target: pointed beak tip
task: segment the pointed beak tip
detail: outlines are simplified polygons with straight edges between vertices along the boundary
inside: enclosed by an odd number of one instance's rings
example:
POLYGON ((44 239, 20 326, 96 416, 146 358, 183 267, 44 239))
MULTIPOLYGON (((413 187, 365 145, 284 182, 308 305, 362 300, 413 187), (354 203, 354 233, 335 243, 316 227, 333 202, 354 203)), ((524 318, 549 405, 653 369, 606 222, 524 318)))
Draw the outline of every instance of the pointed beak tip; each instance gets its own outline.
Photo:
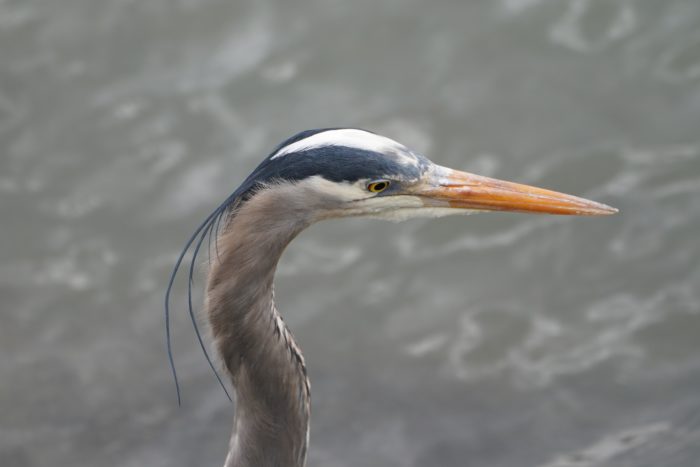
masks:
POLYGON ((594 216, 606 216, 615 214, 619 212, 619 209, 602 203, 596 203, 596 206, 592 208, 589 212, 585 213, 586 214, 594 216))

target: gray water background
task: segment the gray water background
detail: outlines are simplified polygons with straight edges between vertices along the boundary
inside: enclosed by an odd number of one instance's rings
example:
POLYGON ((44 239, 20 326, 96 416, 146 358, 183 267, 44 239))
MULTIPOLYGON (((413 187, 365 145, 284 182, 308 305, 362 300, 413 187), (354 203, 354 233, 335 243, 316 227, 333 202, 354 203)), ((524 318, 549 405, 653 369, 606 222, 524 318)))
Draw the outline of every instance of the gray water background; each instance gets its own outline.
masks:
POLYGON ((189 234, 278 142, 299 130, 323 126, 361 126, 398 139, 443 165, 574 193, 617 206, 622 213, 610 218, 563 218, 494 214, 394 224, 353 218, 316 225, 294 242, 282 260, 277 283, 278 305, 305 352, 312 382, 313 410, 309 466, 700 467, 700 2, 693 0, 289 1, 243 0, 0 0, 0 466, 218 466, 224 461, 233 412, 199 351, 185 311, 185 280, 177 284, 174 323, 175 355, 183 387, 184 407, 178 408, 164 349, 162 299, 169 271, 189 234))

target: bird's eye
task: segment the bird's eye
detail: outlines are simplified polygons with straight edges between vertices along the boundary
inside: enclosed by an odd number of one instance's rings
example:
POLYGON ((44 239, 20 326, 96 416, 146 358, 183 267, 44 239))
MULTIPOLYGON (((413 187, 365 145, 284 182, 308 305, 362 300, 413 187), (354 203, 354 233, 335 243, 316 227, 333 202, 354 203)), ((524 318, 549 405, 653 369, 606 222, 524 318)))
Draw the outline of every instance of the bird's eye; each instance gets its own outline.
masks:
POLYGON ((390 183, 390 181, 386 180, 379 180, 371 182, 367 185, 368 192, 369 191, 373 193, 379 193, 385 190, 389 187, 390 183))

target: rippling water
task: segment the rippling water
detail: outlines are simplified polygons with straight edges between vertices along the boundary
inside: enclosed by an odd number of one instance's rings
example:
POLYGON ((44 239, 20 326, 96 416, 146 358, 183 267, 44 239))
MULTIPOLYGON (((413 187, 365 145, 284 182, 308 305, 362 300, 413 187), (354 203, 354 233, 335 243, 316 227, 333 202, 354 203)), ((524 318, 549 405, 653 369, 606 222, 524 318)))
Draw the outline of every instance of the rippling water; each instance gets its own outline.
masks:
POLYGON ((304 349, 311 374, 314 408, 309 466, 697 467, 700 456, 700 4, 695 0, 623 0, 358 1, 120 0, 0 0, 0 353, 0 463, 4 466, 165 466, 220 465, 224 459, 233 411, 203 360, 186 317, 181 282, 175 321, 176 357, 182 377, 185 405, 178 410, 163 344, 162 295, 170 268, 189 233, 281 139, 301 129, 332 125, 363 126, 400 140, 444 165, 583 195, 621 208, 619 216, 600 219, 552 218, 497 214, 399 224, 353 219, 316 225, 291 245, 277 277, 279 306, 304 349))

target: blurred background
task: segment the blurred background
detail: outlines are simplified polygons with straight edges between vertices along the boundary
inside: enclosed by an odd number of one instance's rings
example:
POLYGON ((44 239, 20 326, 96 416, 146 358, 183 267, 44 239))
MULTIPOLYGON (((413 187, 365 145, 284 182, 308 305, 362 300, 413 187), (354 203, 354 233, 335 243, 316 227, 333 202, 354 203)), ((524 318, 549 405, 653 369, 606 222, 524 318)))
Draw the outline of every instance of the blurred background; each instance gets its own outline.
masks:
POLYGON ((191 232, 275 145, 298 130, 327 126, 360 126, 399 140, 443 165, 581 195, 619 207, 617 217, 580 219, 497 214, 393 224, 356 218, 315 225, 292 244, 279 266, 277 303, 305 353, 312 383, 313 411, 309 466, 697 467, 700 457, 700 5, 696 0, 431 0, 284 1, 256 0, 0 0, 0 466, 215 466, 223 464, 234 413, 200 353, 186 313, 186 282, 177 282, 173 336, 184 401, 179 409, 165 353, 162 302, 167 279, 178 253, 191 232))

